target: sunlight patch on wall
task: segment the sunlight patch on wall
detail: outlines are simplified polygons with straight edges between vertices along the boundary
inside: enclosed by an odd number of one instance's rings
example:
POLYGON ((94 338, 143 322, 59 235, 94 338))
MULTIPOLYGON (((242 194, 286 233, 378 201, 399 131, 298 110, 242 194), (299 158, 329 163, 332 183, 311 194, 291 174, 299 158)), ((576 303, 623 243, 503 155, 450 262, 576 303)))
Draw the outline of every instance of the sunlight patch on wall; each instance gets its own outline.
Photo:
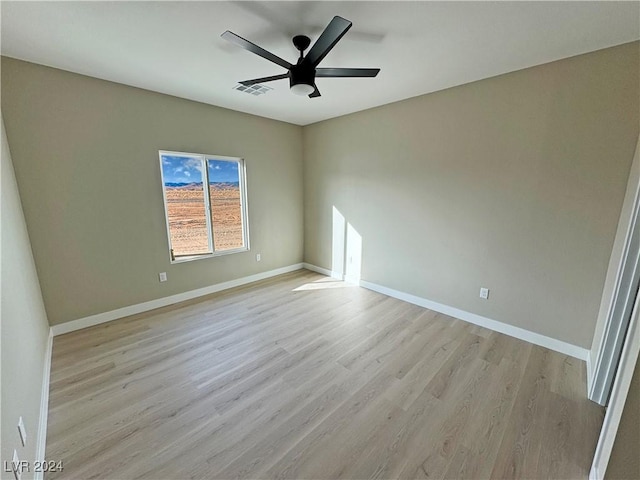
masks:
POLYGON ((352 283, 358 284, 361 278, 362 256, 362 237, 357 231, 345 218, 337 208, 333 205, 332 210, 332 277, 352 283))

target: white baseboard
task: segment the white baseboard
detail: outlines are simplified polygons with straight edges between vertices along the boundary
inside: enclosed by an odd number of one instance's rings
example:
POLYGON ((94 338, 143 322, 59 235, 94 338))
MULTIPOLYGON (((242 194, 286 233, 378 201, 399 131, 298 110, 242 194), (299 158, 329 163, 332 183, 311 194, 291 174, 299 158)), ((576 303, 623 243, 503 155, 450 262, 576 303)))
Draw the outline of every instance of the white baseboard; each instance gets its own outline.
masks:
MULTIPOLYGON (((55 336, 107 322, 120 318, 148 311, 195 298, 297 270, 303 268, 335 278, 343 278, 335 272, 309 263, 300 263, 269 271, 158 299, 90 316, 53 326, 51 330, 55 336)), ((584 348, 518 327, 507 324, 420 297, 362 280, 358 281, 362 287, 466 321, 567 355, 586 361, 589 357, 589 350, 584 348)))
POLYGON ((590 471, 589 476, 589 480, 602 480, 602 476, 600 475, 596 466, 593 466, 590 471))
POLYGON ((336 279, 355 285, 360 285, 360 277, 349 275, 343 274, 339 272, 331 270, 326 269, 312 264, 307 263, 303 263, 304 268, 330 277, 336 279))
POLYGON ((303 267, 308 270, 325 275, 330 277, 335 278, 342 280, 342 275, 337 272, 326 269, 312 264, 307 263, 303 263, 303 267))
POLYGON ((221 291, 297 270, 304 268, 302 262, 284 267, 216 284, 210 286, 141 303, 98 314, 93 315, 56 325, 52 327, 53 335, 55 336, 104 323, 128 316, 137 314, 221 291))
MULTIPOLYGON (((49 396, 50 376, 54 330, 50 327, 45 353, 41 394, 41 400, 39 418, 37 437, 36 454, 35 460, 42 463, 45 459, 48 416, 48 406, 49 396)), ((34 472, 34 479, 39 480, 43 478, 43 471, 34 472)))
POLYGON ((361 279, 360 285, 365 288, 447 315, 501 333, 568 355, 581 360, 587 360, 589 352, 587 349, 515 326, 491 319, 472 313, 410 294, 372 283, 361 279))

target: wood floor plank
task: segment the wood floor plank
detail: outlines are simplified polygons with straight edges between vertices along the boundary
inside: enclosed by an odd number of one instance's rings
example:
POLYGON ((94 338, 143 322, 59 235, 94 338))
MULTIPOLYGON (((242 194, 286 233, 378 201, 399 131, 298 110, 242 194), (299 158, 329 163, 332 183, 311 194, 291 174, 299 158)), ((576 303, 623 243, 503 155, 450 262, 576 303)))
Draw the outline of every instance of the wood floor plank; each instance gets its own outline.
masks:
POLYGON ((311 479, 520 478, 587 478, 604 410, 586 399, 585 362, 370 291, 303 270, 56 337, 53 347, 46 459, 64 461, 64 472, 47 472, 47 479, 194 479, 307 478, 311 479))
POLYGON ((433 430, 433 438, 430 443, 430 450, 433 454, 428 454, 422 463, 423 470, 433 478, 445 478, 459 446, 463 444, 463 439, 472 419, 486 392, 491 383, 489 379, 494 367, 480 358, 475 358, 468 366, 465 380, 453 385, 448 399, 441 399, 451 404, 446 414, 433 430))
POLYGON ((533 348, 530 354, 523 380, 517 393, 508 423, 492 473, 491 477, 503 479, 512 478, 534 478, 537 473, 539 454, 545 432, 544 427, 548 406, 549 383, 545 373, 546 365, 553 353, 545 349, 533 348))
POLYGON ((514 404, 514 400, 523 377, 527 355, 515 362, 504 357, 493 373, 490 384, 484 397, 477 406, 476 411, 481 413, 474 416, 471 420, 463 440, 466 456, 464 470, 455 470, 455 459, 449 470, 450 475, 456 474, 462 479, 490 478, 493 465, 500 447, 500 441, 503 436, 514 404))
MULTIPOLYGON (((349 396, 346 382, 340 381, 335 383, 329 383, 329 388, 321 393, 314 396, 314 400, 291 416, 285 421, 268 430, 263 429, 254 436, 254 440, 245 451, 237 449, 237 457, 216 474, 221 478, 259 478, 259 473, 271 467, 282 456, 290 450, 349 396)), ((336 376, 333 372, 329 374, 336 376)))
MULTIPOLYGON (((386 395, 404 409, 408 410, 413 403, 421 394, 425 388, 438 373, 444 364, 456 353, 461 341, 460 339, 451 338, 446 331, 441 330, 432 334, 430 343, 423 352, 421 357, 407 374, 387 390, 386 395)), ((396 370, 394 373, 397 379, 399 370, 396 370)))
POLYGON ((482 343, 484 339, 468 332, 463 337, 459 346, 429 383, 428 387, 431 394, 438 398, 444 399, 451 395, 451 390, 455 391, 457 386, 463 381, 467 374, 467 366, 476 359, 482 343))
MULTIPOLYGON (((260 401, 243 402, 220 418, 224 420, 224 429, 213 432, 204 431, 191 440, 187 461, 193 457, 198 458, 187 468, 182 466, 182 477, 188 472, 192 476, 209 477, 214 471, 217 476, 219 470, 262 438, 263 434, 286 423, 289 418, 300 410, 311 411, 310 416, 317 416, 321 419, 335 402, 339 402, 348 397, 348 391, 329 381, 341 377, 334 371, 328 370, 320 380, 327 382, 328 388, 319 395, 315 385, 309 385, 304 388, 293 390, 282 381, 270 386, 260 401), (205 441, 211 433, 224 436, 226 442, 217 442, 214 446, 205 441)), ((134 475, 152 478, 164 478, 184 460, 183 450, 177 449, 173 452, 166 450, 157 461, 150 463, 143 472, 134 475)), ((313 426, 312 419, 306 426, 296 422, 294 428, 300 431, 305 431, 309 424, 313 426)), ((262 441, 261 445, 270 443, 262 441)))
POLYGON ((368 448, 358 460, 354 462, 346 472, 345 478, 368 478, 373 479, 406 478, 408 472, 415 472, 420 467, 424 459, 426 447, 433 437, 432 433, 438 423, 441 419, 432 413, 443 410, 442 402, 424 389, 407 410, 406 421, 390 425, 386 432, 375 442, 371 442, 368 448))

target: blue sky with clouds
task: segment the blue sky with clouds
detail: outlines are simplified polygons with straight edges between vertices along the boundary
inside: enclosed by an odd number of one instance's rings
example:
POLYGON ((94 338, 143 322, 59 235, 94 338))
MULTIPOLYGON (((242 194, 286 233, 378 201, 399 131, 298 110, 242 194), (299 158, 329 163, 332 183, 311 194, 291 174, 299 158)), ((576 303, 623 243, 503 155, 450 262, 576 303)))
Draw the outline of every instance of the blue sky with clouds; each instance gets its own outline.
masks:
POLYGON ((172 156, 162 155, 162 165, 164 181, 166 183, 198 183, 202 182, 202 164, 200 160, 201 159, 181 156, 172 156))
MULTIPOLYGON (((162 166, 164 183, 201 183, 203 179, 202 164, 201 159, 191 157, 162 155, 162 166)), ((210 183, 223 182, 239 182, 238 163, 234 161, 212 160, 208 160, 208 167, 210 183)))
POLYGON ((230 182, 235 183, 239 182, 238 163, 234 161, 209 160, 208 163, 210 183, 223 182, 230 182))

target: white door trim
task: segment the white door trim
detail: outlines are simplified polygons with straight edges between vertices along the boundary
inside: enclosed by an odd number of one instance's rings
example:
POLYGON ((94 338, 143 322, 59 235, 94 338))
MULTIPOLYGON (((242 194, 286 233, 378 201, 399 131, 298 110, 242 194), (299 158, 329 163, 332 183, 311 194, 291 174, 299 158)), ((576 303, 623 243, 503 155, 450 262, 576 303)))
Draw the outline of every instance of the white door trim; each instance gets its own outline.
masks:
POLYGON ((623 344, 628 328, 635 300, 640 273, 639 257, 640 251, 640 135, 628 179, 624 202, 622 207, 601 303, 601 307, 592 347, 588 360, 588 398, 602 405, 606 405, 611 391, 623 344))
POLYGON ((601 405, 606 405, 620 360, 620 355, 630 323, 637 294, 638 279, 640 275, 639 261, 640 251, 640 224, 638 217, 639 207, 638 202, 640 198, 636 194, 630 228, 626 239, 624 253, 618 273, 614 295, 609 310, 605 331, 597 355, 595 366, 592 372, 592 380, 588 397, 601 405))
MULTIPOLYGON (((604 289, 600 315, 589 360, 593 360, 588 378, 589 390, 589 399, 605 404, 609 391, 603 394, 602 385, 603 371, 608 370, 609 376, 614 376, 609 398, 608 405, 589 476, 591 480, 604 479, 610 458, 632 379, 640 352, 640 295, 635 293, 635 299, 627 295, 625 301, 634 305, 626 330, 611 325, 616 302, 621 301, 620 287, 627 262, 638 260, 633 254, 632 240, 634 231, 638 229, 640 205, 640 135, 630 172, 625 196, 604 289), (606 348, 618 340, 622 342, 619 362, 615 363, 605 357, 606 348)), ((627 275, 631 269, 626 267, 627 275)))
POLYGON ((599 480, 604 478, 626 401, 635 368, 640 352, 640 330, 638 318, 640 309, 640 302, 636 299, 626 340, 621 354, 620 361, 611 394, 609 403, 596 449, 592 466, 589 476, 590 480, 599 480))

